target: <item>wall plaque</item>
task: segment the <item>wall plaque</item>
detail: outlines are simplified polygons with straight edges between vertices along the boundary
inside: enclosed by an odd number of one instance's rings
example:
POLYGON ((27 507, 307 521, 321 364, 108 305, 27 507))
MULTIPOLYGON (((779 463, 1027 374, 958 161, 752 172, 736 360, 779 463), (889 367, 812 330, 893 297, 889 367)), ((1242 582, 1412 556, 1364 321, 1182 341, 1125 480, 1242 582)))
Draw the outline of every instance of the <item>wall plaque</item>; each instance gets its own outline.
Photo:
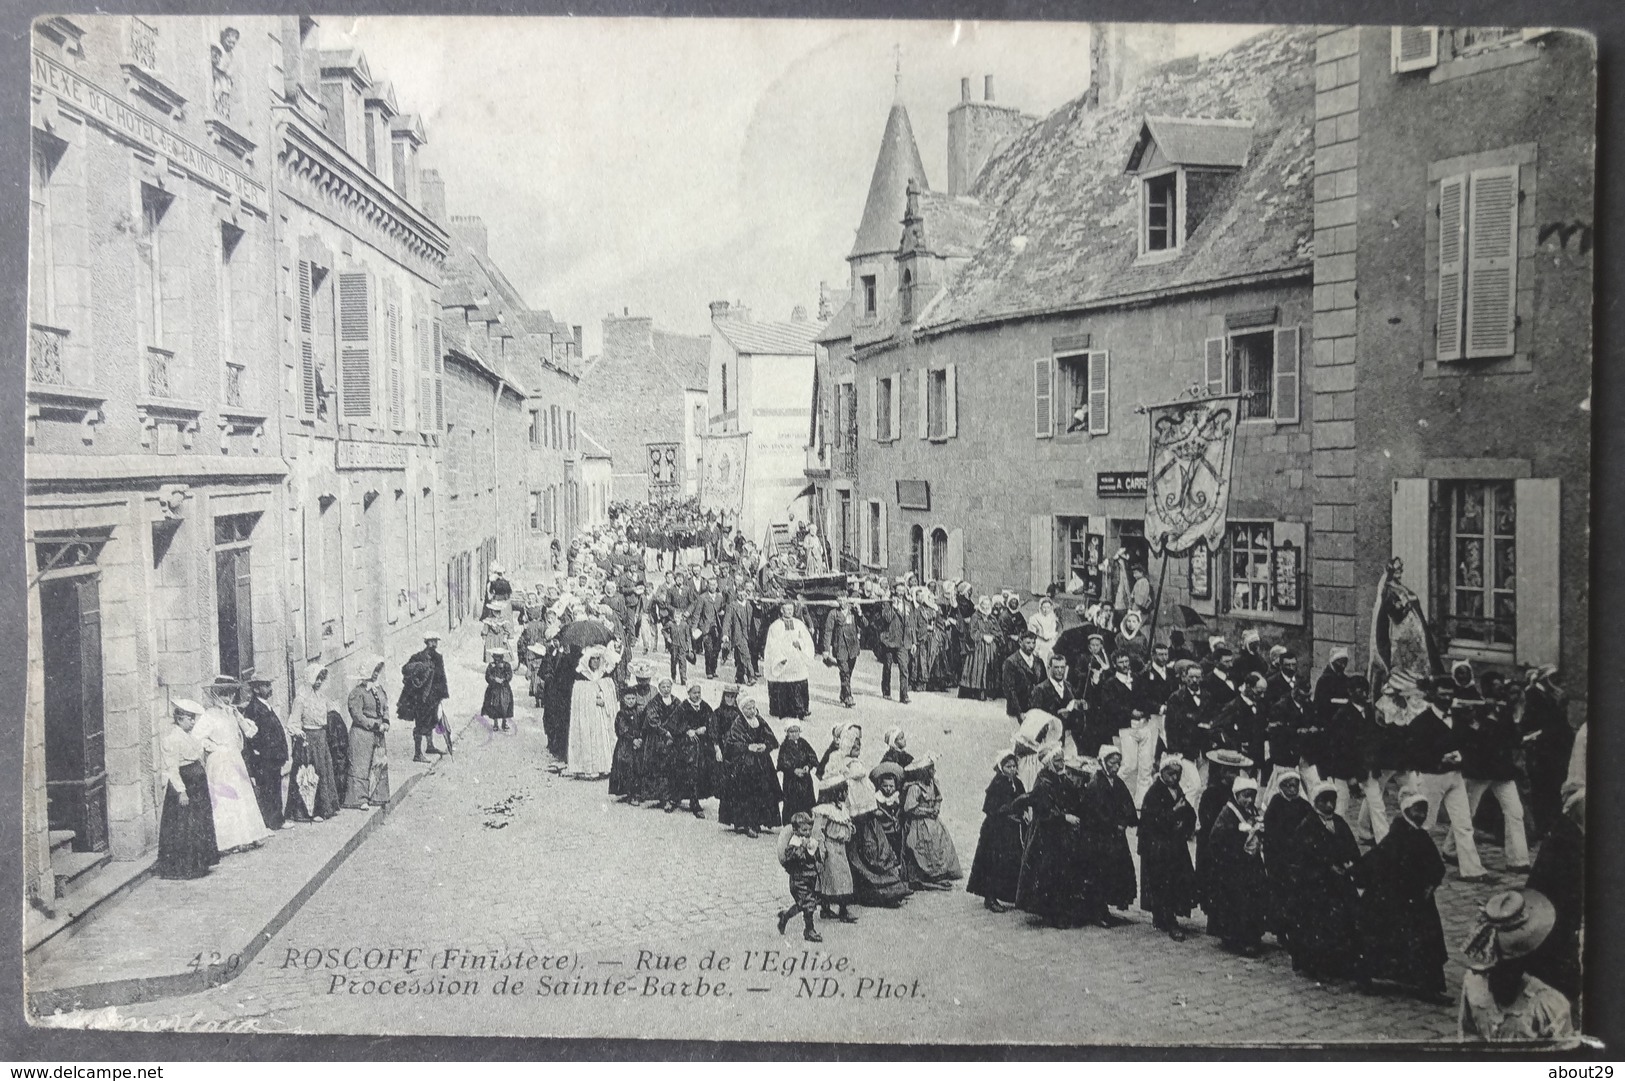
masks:
POLYGON ((897 506, 904 509, 926 511, 931 510, 929 483, 923 480, 897 480, 896 485, 897 506))
POLYGON ((339 440, 336 444, 336 469, 343 470, 378 469, 385 470, 405 470, 407 466, 407 447, 401 444, 350 440, 339 440))
POLYGON ((1143 471, 1102 471, 1096 473, 1096 493, 1098 497, 1123 497, 1144 498, 1147 487, 1147 477, 1143 471))

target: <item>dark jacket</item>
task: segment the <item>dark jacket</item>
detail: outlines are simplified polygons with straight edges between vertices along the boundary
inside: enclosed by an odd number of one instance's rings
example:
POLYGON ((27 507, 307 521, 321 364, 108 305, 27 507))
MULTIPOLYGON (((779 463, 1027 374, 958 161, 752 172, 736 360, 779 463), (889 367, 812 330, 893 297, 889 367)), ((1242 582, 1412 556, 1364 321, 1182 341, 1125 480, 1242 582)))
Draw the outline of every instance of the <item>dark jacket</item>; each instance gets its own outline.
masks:
POLYGON ((1024 658, 1018 651, 1007 657, 1001 668, 1001 685, 1005 691, 1007 715, 1017 718, 1031 707, 1030 699, 1034 688, 1048 677, 1043 662, 1035 653, 1030 659, 1024 658))
POLYGON ((1163 673, 1159 675, 1152 665, 1148 664, 1137 676, 1137 682, 1144 686, 1144 697, 1149 707, 1148 712, 1154 713, 1161 710, 1177 687, 1172 670, 1165 667, 1163 673))
POLYGON ((856 612, 852 614, 851 618, 843 620, 841 610, 839 608, 831 612, 824 625, 824 650, 839 661, 852 661, 858 657, 860 649, 861 627, 856 612))
POLYGON ((1462 755, 1461 770, 1465 778, 1489 781, 1516 780, 1518 771, 1514 755, 1519 748, 1520 740, 1509 710, 1504 703, 1476 699, 1476 692, 1471 699, 1459 693, 1452 705, 1452 721, 1462 755))
POLYGON ((1255 764, 1261 765, 1265 759, 1265 733, 1266 721, 1261 705, 1238 695, 1219 711, 1214 720, 1214 732, 1218 746, 1241 752, 1251 758, 1255 764))
POLYGON ((1033 688, 1029 697, 1029 708, 1044 711, 1061 719, 1066 731, 1074 736, 1074 741, 1083 753, 1088 754, 1097 748, 1098 744, 1088 744, 1086 729, 1088 714, 1084 702, 1075 696, 1069 685, 1064 696, 1057 692, 1052 681, 1047 677, 1033 688), (1062 712, 1074 704, 1078 707, 1071 714, 1062 712))
POLYGON ((888 601, 883 606, 878 620, 880 645, 888 649, 907 649, 915 643, 915 628, 911 612, 901 611, 892 603, 888 601))

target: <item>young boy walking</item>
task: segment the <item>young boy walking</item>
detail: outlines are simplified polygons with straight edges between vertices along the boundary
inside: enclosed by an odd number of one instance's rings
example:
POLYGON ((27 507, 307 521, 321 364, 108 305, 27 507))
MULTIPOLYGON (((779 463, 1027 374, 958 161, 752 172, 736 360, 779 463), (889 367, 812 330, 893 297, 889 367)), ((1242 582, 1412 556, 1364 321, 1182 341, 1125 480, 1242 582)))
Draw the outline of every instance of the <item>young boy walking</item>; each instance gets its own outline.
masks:
POLYGON ((789 825, 781 830, 778 845, 778 860, 788 873, 792 904, 778 914, 778 929, 781 936, 797 911, 801 911, 804 921, 804 940, 811 942, 822 942, 822 937, 814 926, 814 914, 821 900, 818 888, 820 858, 818 841, 813 832, 813 818, 808 812, 802 811, 794 814, 789 825))

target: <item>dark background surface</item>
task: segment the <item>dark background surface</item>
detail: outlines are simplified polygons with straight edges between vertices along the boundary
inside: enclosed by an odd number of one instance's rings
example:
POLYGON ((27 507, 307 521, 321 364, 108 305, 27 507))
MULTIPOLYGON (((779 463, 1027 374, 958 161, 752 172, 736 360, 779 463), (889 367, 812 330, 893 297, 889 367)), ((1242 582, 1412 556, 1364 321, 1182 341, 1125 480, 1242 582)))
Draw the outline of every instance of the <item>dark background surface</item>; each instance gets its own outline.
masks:
MULTIPOLYGON (((1570 1057, 1616 1058, 1625 1038, 1621 975, 1625 968, 1625 784, 1625 735, 1612 731, 1613 718, 1625 711, 1625 664, 1616 614, 1625 612, 1625 590, 1616 553, 1625 551, 1625 511, 1621 477, 1625 448, 1625 381, 1612 363, 1625 330, 1619 236, 1611 216, 1625 206, 1625 182, 1618 169, 1625 132, 1625 96, 1617 66, 1625 45, 1625 5, 1616 0, 1476 0, 1472 3, 1407 0, 1101 0, 1090 3, 1046 3, 1041 0, 891 0, 773 3, 738 0, 583 0, 568 4, 538 0, 330 0, 314 15, 413 14, 862 18, 1335 23, 1477 25, 1551 25, 1587 29, 1598 37, 1599 110, 1594 361, 1591 715, 1603 718, 1597 732, 1588 732, 1591 780, 1588 831, 1587 1027, 1607 1048, 1570 1057)), ((39 14, 89 10, 93 5, 14 0, 0 14, 0 181, 0 333, 11 346, 0 352, 0 554, 0 647, 0 862, 8 905, 0 931, 0 1059, 34 1064, 102 1061, 315 1059, 320 1060, 704 1059, 1087 1058, 1206 1059, 1309 1058, 1317 1053, 1303 1048, 1216 1050, 1189 1048, 1111 1049, 908 1045, 734 1043, 117 1033, 32 1029, 24 1021, 22 979, 22 764, 26 639, 22 504, 24 456, 23 394, 26 293, 30 19, 39 14)), ((224 3, 202 0, 101 0, 97 13, 207 14, 237 10, 295 13, 314 6, 282 0, 224 3)), ((1462 1047, 1381 1047, 1362 1052, 1341 1048, 1320 1053, 1326 1058, 1463 1058, 1462 1047)))

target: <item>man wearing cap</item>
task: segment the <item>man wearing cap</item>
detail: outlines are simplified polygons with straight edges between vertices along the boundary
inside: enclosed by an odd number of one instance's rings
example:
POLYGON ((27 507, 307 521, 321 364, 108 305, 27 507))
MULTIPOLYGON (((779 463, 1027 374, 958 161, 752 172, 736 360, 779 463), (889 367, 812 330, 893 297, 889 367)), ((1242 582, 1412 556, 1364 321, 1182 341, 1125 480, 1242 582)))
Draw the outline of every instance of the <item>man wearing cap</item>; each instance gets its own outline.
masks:
POLYGON ((1440 807, 1450 820, 1459 874, 1464 881, 1485 881, 1489 876, 1478 855, 1465 778, 1461 773, 1462 759, 1460 736, 1444 718, 1449 714, 1451 693, 1442 680, 1427 688, 1428 706, 1415 716, 1400 732, 1400 769, 1411 771, 1415 776, 1415 785, 1426 798, 1430 808, 1429 819, 1435 822, 1440 807))
POLYGON ((273 830, 292 827, 284 820, 284 805, 283 778, 288 772, 289 740, 283 724, 270 704, 272 680, 256 675, 249 680, 250 699, 243 712, 247 719, 254 725, 255 733, 245 741, 244 756, 251 783, 266 827, 273 830))
MULTIPOLYGON (((1453 697, 1450 706, 1450 722, 1462 753, 1461 772, 1466 781, 1469 814, 1474 817, 1486 792, 1495 796, 1502 813, 1506 870, 1510 872, 1526 872, 1531 865, 1522 802, 1516 783, 1518 772, 1515 756, 1520 744, 1510 704, 1480 688, 1469 662, 1461 660, 1452 667, 1453 697)), ((1445 844, 1445 856, 1454 855, 1453 837, 1445 844)))
POLYGON ((1569 1037, 1575 1033, 1571 1004, 1563 994, 1528 972, 1529 959, 1551 934, 1556 917, 1551 901, 1537 891, 1527 888, 1497 893, 1484 903, 1478 922, 1464 949, 1470 969, 1462 980, 1459 1036, 1465 1041, 1546 1041, 1569 1037))
POLYGON ((1044 664, 1036 651, 1038 636, 1037 631, 1030 627, 1020 632, 1017 651, 1005 659, 1001 672, 1001 684, 1005 693, 1007 716, 1018 720, 1031 706, 1032 691, 1047 678, 1044 664))
POLYGON ((442 703, 449 698, 449 689, 443 656, 439 652, 440 635, 436 631, 424 634, 424 648, 411 656, 402 669, 402 691, 397 704, 397 715, 401 720, 413 722, 414 762, 426 762, 425 754, 442 754, 434 747, 433 733, 440 720, 442 703))

